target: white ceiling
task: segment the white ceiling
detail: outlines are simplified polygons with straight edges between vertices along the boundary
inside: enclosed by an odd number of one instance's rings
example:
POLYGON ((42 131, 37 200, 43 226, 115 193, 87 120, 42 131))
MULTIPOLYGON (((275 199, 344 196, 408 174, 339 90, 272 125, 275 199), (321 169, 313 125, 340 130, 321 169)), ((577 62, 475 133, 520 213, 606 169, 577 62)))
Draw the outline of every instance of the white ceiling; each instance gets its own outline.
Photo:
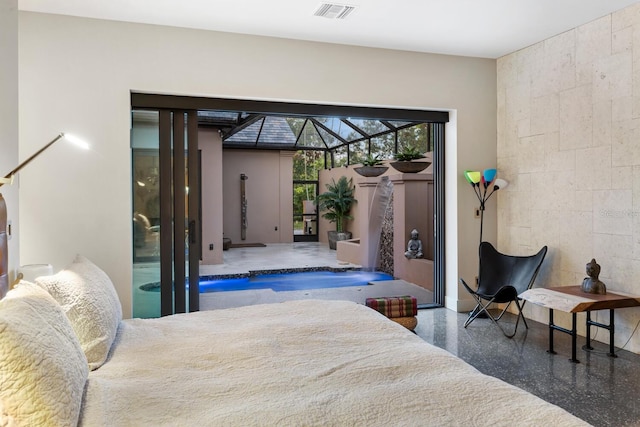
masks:
POLYGON ((343 20, 333 20, 313 15, 322 2, 318 0, 19 0, 19 9, 24 10, 123 21, 212 30, 295 39, 404 50, 490 58, 497 58, 621 9, 640 0, 362 0, 331 2, 356 6, 356 10, 343 20))

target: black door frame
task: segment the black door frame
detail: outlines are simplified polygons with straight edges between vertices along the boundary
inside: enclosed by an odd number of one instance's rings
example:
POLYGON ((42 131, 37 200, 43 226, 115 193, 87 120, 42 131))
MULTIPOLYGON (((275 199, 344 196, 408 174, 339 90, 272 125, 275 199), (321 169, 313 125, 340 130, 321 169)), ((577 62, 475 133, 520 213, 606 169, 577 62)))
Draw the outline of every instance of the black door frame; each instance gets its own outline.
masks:
POLYGON ((159 108, 159 156, 160 200, 160 270, 161 316, 199 310, 199 265, 201 249, 200 238, 200 182, 198 142, 198 119, 196 110, 159 108), (188 304, 186 290, 187 278, 189 283, 188 304), (185 128, 187 140, 185 145, 185 128))
POLYGON ((272 101, 243 100, 237 99, 165 95, 131 92, 131 109, 149 109, 170 108, 194 111, 201 110, 217 110, 262 113, 277 115, 353 117, 390 120, 437 123, 441 126, 434 126, 434 156, 433 160, 434 176, 434 223, 434 305, 444 306, 444 302, 446 278, 445 273, 445 176, 444 150, 445 144, 445 125, 449 120, 449 113, 445 111, 436 111, 393 108, 365 107, 319 104, 312 104, 272 101))

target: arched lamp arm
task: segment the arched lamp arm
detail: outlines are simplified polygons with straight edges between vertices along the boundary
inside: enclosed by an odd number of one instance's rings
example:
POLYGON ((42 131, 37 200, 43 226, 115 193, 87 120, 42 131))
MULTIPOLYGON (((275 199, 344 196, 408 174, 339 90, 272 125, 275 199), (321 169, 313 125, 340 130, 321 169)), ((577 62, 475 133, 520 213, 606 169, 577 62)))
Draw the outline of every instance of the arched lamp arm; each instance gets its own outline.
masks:
POLYGON ((80 147, 85 149, 89 149, 89 145, 84 141, 78 138, 68 134, 61 132, 61 133, 24 161, 2 178, 0 178, 0 186, 8 183, 12 183, 14 176, 23 168, 48 148, 56 142, 62 138, 66 138, 69 141, 80 147))
POLYGON ((20 164, 0 180, 0 186, 6 183, 11 183, 13 180, 13 176, 33 160, 44 151, 60 139, 64 137, 64 133, 60 133, 52 140, 35 153, 20 164))

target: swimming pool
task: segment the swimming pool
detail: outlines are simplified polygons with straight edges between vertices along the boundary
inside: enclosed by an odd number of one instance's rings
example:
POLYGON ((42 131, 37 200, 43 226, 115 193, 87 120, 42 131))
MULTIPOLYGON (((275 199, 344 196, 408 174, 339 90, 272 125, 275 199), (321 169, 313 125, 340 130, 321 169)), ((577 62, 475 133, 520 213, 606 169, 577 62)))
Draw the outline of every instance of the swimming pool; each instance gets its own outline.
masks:
MULTIPOLYGON (((266 289, 271 289, 276 292, 328 288, 334 288, 354 286, 365 286, 372 281, 393 280, 392 276, 386 273, 374 271, 349 270, 345 271, 310 271, 264 274, 259 274, 247 277, 225 278, 214 278, 200 277, 200 293, 266 289)), ((155 292, 159 292, 160 288, 159 283, 151 283, 140 286, 140 290, 155 292)))
POLYGON ((200 281, 200 293, 236 290, 271 289, 276 292, 301 290, 325 288, 332 288, 354 286, 366 286, 370 281, 393 280, 392 276, 382 272, 352 271, 335 272, 331 271, 311 271, 302 272, 271 274, 264 274, 243 278, 208 280, 200 281))

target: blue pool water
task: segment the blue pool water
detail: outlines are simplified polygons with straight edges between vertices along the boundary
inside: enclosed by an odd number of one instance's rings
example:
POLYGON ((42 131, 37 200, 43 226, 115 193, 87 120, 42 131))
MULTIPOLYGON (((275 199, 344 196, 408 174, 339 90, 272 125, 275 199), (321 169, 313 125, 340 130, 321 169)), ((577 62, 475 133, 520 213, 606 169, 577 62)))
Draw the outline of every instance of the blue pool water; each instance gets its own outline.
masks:
MULTIPOLYGON (((213 279, 200 278, 200 293, 263 289, 271 289, 277 292, 285 291, 361 286, 366 286, 370 281, 393 280, 392 276, 383 272, 359 271, 350 270, 341 272, 325 271, 312 271, 271 274, 262 274, 249 277, 237 278, 213 279)), ((160 282, 155 282, 140 286, 141 291, 160 292, 160 282)))
POLYGON ((382 272, 354 271, 337 272, 327 271, 315 271, 311 272, 302 272, 271 274, 265 274, 244 278, 221 279, 200 281, 200 293, 242 290, 271 289, 275 292, 326 288, 331 288, 355 286, 366 286, 370 281, 389 280, 394 278, 390 275, 382 272))

